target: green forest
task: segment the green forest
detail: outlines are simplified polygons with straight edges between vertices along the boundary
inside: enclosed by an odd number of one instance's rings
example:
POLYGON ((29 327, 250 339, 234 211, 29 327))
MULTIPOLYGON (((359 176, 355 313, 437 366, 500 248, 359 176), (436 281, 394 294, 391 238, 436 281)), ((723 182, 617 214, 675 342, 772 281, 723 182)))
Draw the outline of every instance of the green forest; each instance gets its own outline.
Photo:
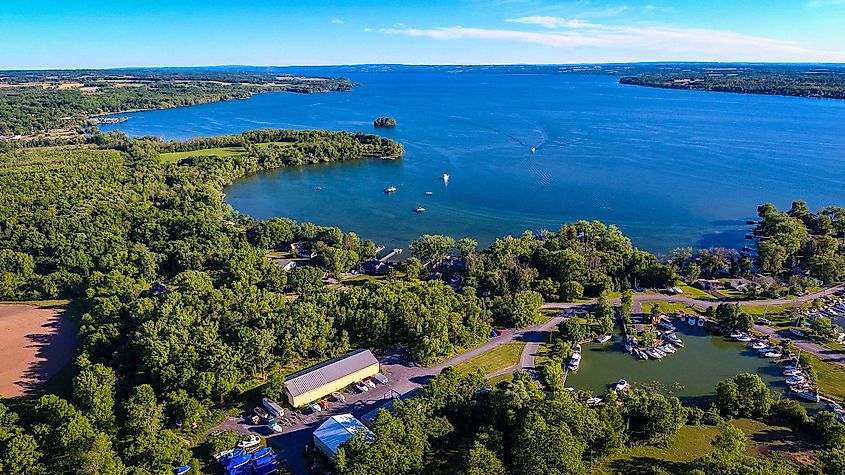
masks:
MULTIPOLYGON (((494 327, 526 327, 537 322, 543 300, 574 301, 640 286, 666 287, 686 268, 635 248, 615 226, 583 221, 562 226, 558 231, 501 238, 481 251, 473 240, 424 235, 410 245, 412 257, 381 279, 350 287, 327 285, 321 267, 336 277, 375 257, 377 245, 339 229, 284 219, 257 220, 238 213, 224 202, 223 187, 246 174, 274 168, 340 160, 402 156, 402 144, 370 134, 317 131, 259 130, 236 135, 172 142, 94 132, 79 146, 8 149, 0 155, 0 301, 71 299, 78 308, 79 350, 72 368, 72 383, 62 392, 17 399, 0 408, 0 474, 166 474, 186 462, 198 467, 209 458, 208 442, 191 427, 204 427, 224 408, 258 386, 264 394, 279 395, 286 371, 360 347, 405 346, 414 361, 427 366, 486 340, 494 327), (302 266, 288 272, 267 259, 268 252, 288 250, 295 241, 317 250, 320 267, 302 266), (438 280, 427 280, 428 269, 451 255, 466 259, 466 281, 460 293, 438 280)), ((786 417, 825 449, 814 473, 843 473, 845 426, 809 418, 787 402, 775 404, 755 380, 724 384, 713 407, 683 406, 678 399, 636 388, 618 405, 615 400, 593 409, 559 386, 563 350, 542 369, 543 391, 525 374, 489 389, 479 374, 465 376, 449 371, 435 378, 417 397, 378 416, 375 444, 353 441, 343 450, 338 469, 343 473, 418 474, 438 456, 460 461, 461 466, 428 467, 435 473, 585 473, 631 446, 668 444, 684 424, 707 424, 720 427, 714 454, 684 466, 653 473, 799 473, 795 466, 745 454, 744 440, 724 419, 786 417), (444 454, 451 446, 464 447, 459 454, 444 454)), ((770 261, 774 272, 808 260, 817 272, 841 272, 841 213, 836 209, 804 214, 799 203, 786 213, 762 206, 760 233, 779 246, 770 261)))
POLYGON ((34 135, 56 129, 77 131, 94 124, 90 116, 145 109, 161 109, 236 99, 245 99, 256 93, 282 91, 302 93, 351 90, 352 85, 347 79, 321 78, 307 78, 261 74, 167 70, 122 70, 106 71, 92 70, 66 71, 0 71, 0 115, 0 136, 34 135))
MULTIPOLYGON (((626 75, 620 78, 620 83, 634 85, 664 88, 773 95, 845 99, 845 71, 840 67, 789 65, 745 65, 741 64, 697 65, 662 65, 650 68, 646 67, 632 68, 636 75, 626 75)), ((624 69, 622 74, 628 74, 632 71, 624 69)))

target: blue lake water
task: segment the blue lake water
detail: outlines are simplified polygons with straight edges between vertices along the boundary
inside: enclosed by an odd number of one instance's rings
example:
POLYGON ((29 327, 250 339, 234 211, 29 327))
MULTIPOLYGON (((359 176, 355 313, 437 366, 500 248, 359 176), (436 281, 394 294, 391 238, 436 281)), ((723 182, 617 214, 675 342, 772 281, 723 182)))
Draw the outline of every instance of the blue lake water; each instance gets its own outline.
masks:
POLYGON ((349 77, 361 85, 348 93, 309 94, 275 93, 255 96, 248 100, 128 114, 130 121, 101 128, 172 139, 236 133, 257 128, 324 129, 373 132, 372 120, 381 115, 396 117, 398 127, 376 131, 405 144, 406 155, 398 161, 367 160, 278 170, 243 178, 226 189, 227 200, 235 209, 259 218, 278 216, 336 226, 390 247, 403 246, 425 232, 474 237, 483 245, 502 235, 521 233, 524 229, 557 229, 561 223, 595 219, 618 225, 641 248, 661 253, 680 246, 742 246, 746 219, 755 215, 757 205, 769 201, 786 208, 794 198, 806 200, 812 209, 845 202, 845 101, 668 90, 619 85, 615 76, 420 73, 359 73, 349 77), (388 196, 382 190, 391 184, 399 190, 388 196), (445 172, 452 177, 447 183, 437 179, 445 172), (425 206, 426 213, 414 213, 416 206, 425 206))

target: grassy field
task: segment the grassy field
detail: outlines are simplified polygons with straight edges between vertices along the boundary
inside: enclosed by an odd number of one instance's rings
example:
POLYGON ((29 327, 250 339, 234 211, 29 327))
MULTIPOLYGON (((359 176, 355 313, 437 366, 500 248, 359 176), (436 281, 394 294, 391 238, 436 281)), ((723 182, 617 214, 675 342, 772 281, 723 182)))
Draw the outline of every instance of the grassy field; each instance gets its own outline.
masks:
POLYGON ((682 311, 688 314, 698 314, 702 313, 702 310, 694 306, 678 302, 646 302, 642 304, 642 312, 645 314, 649 314, 654 306, 655 305, 659 305, 662 312, 667 313, 677 313, 682 311))
POLYGON ((820 392, 833 398, 839 401, 845 401, 845 366, 830 362, 824 361, 813 355, 804 353, 811 361, 811 365, 818 373, 818 385, 820 392))
POLYGON ((716 300, 716 297, 698 288, 680 282, 675 285, 682 290, 683 296, 692 298, 700 300, 716 300))
MULTIPOLYGON (((652 467, 659 466, 672 473, 678 473, 684 464, 712 452, 711 442, 719 430, 714 426, 700 425, 682 427, 673 443, 666 448, 649 446, 634 447, 625 452, 616 455, 602 462, 598 467, 597 473, 620 473, 629 474, 652 473, 652 467)), ((772 426, 759 421, 747 419, 739 419, 731 422, 748 435, 747 450, 750 455, 765 452, 763 446, 774 448, 788 445, 794 443, 796 438, 790 429, 778 426, 772 426)))
POLYGON ((228 157, 246 155, 246 150, 241 147, 226 147, 222 148, 212 148, 193 151, 161 153, 158 157, 163 161, 173 163, 188 157, 207 156, 213 156, 228 157))
POLYGON ((525 344, 524 342, 510 342, 492 349, 465 362, 456 365, 455 369, 462 372, 472 372, 480 369, 485 374, 514 366, 518 364, 525 344))

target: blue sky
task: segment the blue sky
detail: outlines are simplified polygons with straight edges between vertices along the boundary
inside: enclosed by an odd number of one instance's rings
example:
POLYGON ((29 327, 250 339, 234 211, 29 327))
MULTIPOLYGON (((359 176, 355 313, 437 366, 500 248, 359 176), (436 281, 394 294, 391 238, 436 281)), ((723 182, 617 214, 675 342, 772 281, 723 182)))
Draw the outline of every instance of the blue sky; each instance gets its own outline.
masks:
POLYGON ((845 0, 817 0, 599 1, 583 0, 556 2, 543 0, 383 1, 233 1, 92 0, 81 2, 30 0, 0 0, 0 69, 248 64, 259 65, 301 65, 374 63, 453 64, 552 63, 691 60, 698 61, 816 61, 845 62, 845 0))

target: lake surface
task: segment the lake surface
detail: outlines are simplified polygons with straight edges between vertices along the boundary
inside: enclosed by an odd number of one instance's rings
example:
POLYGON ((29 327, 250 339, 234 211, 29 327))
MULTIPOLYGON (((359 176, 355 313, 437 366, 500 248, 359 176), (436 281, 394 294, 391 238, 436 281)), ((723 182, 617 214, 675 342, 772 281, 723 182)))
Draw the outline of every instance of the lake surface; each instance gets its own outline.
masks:
POLYGON ((681 246, 742 246, 747 227, 744 223, 764 201, 787 208, 793 199, 807 200, 812 209, 845 202, 845 101, 668 90, 619 85, 613 76, 422 73, 366 73, 348 75, 360 85, 351 92, 306 95, 287 93, 263 94, 247 100, 128 114, 130 121, 101 128, 172 139, 237 133, 256 128, 324 129, 373 132, 372 119, 384 115, 396 117, 398 127, 376 131, 406 145, 403 160, 338 163, 272 171, 239 180, 225 191, 233 208, 261 219, 278 216, 340 227, 389 247, 402 247, 424 232, 475 237, 483 246, 500 236, 520 233, 526 229, 559 229, 559 224, 584 219, 616 224, 641 248, 660 253, 681 246), (392 196, 382 192, 389 184, 399 188, 392 196), (447 184, 438 179, 444 172, 452 176, 447 184), (414 213, 417 206, 425 206, 425 213, 414 213))
POLYGON ((568 376, 566 385, 600 395, 622 377, 634 385, 644 385, 692 402, 699 398, 715 394, 715 387, 718 382, 744 372, 758 374, 777 393, 786 389, 781 367, 770 359, 762 357, 746 344, 730 341, 721 336, 714 336, 702 329, 690 327, 678 322, 676 334, 684 341, 684 347, 660 360, 640 360, 625 352, 622 337, 618 332, 612 341, 605 344, 592 344, 583 345, 581 364, 578 371, 568 376))

